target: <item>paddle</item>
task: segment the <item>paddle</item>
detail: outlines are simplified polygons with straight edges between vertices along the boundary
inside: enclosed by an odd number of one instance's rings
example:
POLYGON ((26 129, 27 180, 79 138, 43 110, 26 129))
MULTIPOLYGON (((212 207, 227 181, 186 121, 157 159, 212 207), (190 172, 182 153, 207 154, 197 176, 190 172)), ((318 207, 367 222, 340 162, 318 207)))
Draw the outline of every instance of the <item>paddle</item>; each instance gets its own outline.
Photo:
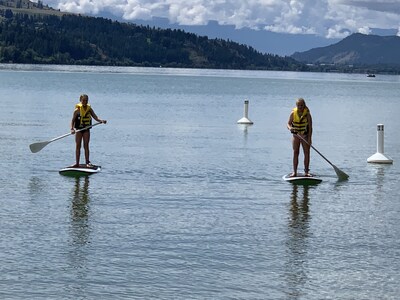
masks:
MULTIPOLYGON (((29 146, 32 153, 37 153, 50 143, 68 136, 74 134, 72 133, 68 133, 63 135, 52 139, 48 141, 39 142, 31 144, 29 146)), ((102 124, 101 122, 88 126, 83 128, 75 131, 75 133, 78 132, 89 129, 97 125, 102 124)))
POLYGON ((305 139, 301 136, 299 134, 295 134, 295 135, 306 143, 312 148, 324 159, 333 167, 339 179, 339 181, 343 181, 348 179, 350 177, 346 173, 342 171, 337 167, 333 164, 323 155, 312 145, 305 139))

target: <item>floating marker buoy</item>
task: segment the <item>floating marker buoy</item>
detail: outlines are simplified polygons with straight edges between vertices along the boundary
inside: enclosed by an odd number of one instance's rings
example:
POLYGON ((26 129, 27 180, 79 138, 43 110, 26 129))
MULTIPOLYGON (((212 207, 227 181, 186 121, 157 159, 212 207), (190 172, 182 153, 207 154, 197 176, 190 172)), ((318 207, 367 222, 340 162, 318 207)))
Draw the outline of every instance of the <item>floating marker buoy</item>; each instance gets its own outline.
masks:
POLYGON ((250 101, 246 100, 244 102, 244 117, 237 121, 238 124, 253 124, 253 122, 252 121, 248 119, 248 106, 249 102, 250 101))
POLYGON ((382 124, 378 124, 377 127, 377 152, 366 160, 369 163, 374 163, 389 164, 394 163, 392 159, 384 155, 384 125, 382 124))

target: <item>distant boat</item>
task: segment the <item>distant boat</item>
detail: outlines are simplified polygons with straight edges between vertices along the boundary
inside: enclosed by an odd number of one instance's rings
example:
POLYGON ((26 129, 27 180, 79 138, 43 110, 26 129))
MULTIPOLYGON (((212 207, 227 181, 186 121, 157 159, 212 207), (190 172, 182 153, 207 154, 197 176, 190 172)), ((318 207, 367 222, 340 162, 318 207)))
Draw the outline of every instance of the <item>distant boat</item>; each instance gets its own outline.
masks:
POLYGON ((367 77, 375 77, 375 74, 368 74, 367 77))

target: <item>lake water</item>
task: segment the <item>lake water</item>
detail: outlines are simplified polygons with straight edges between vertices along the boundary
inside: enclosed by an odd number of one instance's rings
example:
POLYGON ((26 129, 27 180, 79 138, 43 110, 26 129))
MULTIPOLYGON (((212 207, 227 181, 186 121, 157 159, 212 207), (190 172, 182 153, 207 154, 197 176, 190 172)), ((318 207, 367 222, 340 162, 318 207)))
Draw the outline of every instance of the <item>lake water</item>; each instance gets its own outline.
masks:
POLYGON ((400 175, 400 134, 398 130, 400 77, 380 75, 372 79, 361 74, 337 74, 247 71, 10 65, 0 65, 0 162, 3 171, 0 176, 0 299, 386 299, 398 299, 400 292, 400 202, 397 189, 400 175), (297 97, 305 98, 312 114, 314 123, 313 146, 350 177, 348 181, 338 182, 334 169, 312 150, 311 171, 321 176, 324 182, 316 186, 295 186, 283 181, 282 176, 291 171, 292 150, 286 123, 297 97), (50 139, 68 133, 73 109, 81 93, 87 93, 94 111, 109 124, 92 128, 91 161, 104 167, 102 172, 88 177, 72 178, 59 175, 58 170, 74 162, 74 138, 70 136, 52 143, 36 154, 30 153, 29 144, 50 139), (385 153, 395 161, 392 165, 368 164, 366 160, 376 152, 376 128, 379 123, 385 124, 385 153), (235 124, 243 116, 244 99, 249 99, 249 117, 255 124, 251 126, 235 124))

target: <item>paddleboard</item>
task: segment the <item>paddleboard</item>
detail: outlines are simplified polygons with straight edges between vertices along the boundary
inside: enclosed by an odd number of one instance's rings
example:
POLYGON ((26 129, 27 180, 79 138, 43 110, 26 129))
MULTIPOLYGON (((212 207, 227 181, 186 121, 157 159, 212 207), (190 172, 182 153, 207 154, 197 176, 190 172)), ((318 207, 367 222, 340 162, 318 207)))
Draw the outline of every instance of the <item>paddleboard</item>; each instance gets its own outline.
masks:
POLYGON ((92 174, 97 173, 101 171, 101 166, 97 166, 93 165, 92 167, 85 167, 87 166, 82 164, 77 167, 69 166, 64 168, 59 171, 60 174, 68 176, 87 176, 92 174))
POLYGON ((297 174, 297 176, 295 177, 290 177, 290 174, 288 174, 281 177, 286 181, 295 184, 303 185, 307 185, 318 184, 322 182, 322 179, 316 176, 317 175, 308 176, 304 176, 304 174, 297 174))

